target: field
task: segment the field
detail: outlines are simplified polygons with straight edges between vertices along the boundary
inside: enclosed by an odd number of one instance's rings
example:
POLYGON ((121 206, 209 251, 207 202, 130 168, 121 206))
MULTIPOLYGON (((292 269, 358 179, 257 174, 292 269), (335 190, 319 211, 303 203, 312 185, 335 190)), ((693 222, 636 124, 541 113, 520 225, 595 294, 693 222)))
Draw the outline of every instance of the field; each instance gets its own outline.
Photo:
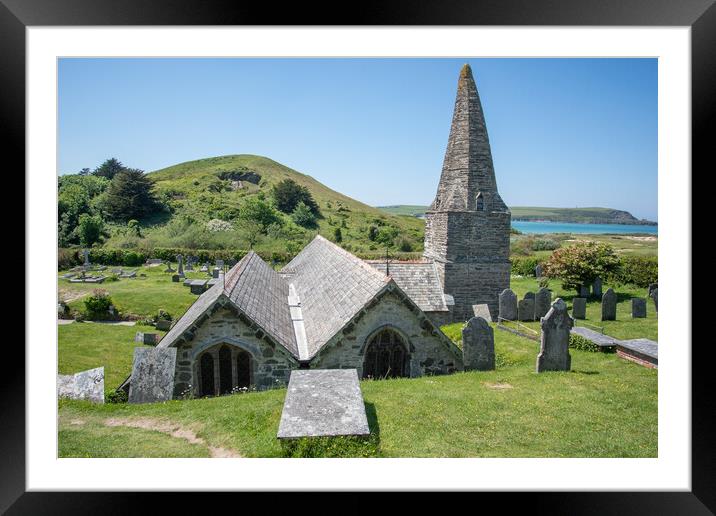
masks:
MULTIPOLYGON (((623 360, 615 355, 572 350, 572 372, 538 374, 534 372, 538 343, 495 328, 497 367, 495 371, 458 373, 448 376, 361 382, 372 435, 366 442, 340 441, 318 442, 313 449, 287 450, 275 438, 286 389, 144 405, 113 404, 93 405, 85 402, 62 400, 59 404, 59 457, 198 457, 219 456, 272 457, 299 455, 382 457, 657 457, 657 372, 623 360)), ((120 384, 131 371, 134 332, 151 330, 147 328, 76 322, 58 327, 60 373, 71 373, 104 365, 108 392, 120 384)), ((140 316, 151 316, 161 307, 178 317, 195 298, 181 283, 173 283, 161 267, 139 269, 147 279, 124 279, 99 286, 108 291, 119 309, 140 316)), ((587 323, 604 327, 604 332, 618 338, 657 337, 657 319, 650 301, 648 319, 630 320, 628 297, 646 295, 642 290, 619 286, 618 321, 601 323, 598 319, 598 302, 589 302, 587 323)), ((512 287, 520 297, 528 290, 537 291, 536 279, 512 277, 512 287)), ((61 292, 79 294, 94 289, 58 280, 61 292)), ((447 335, 459 342, 461 323, 443 327, 447 335)), ((572 297, 555 282, 549 287, 570 304, 572 297)), ((69 303, 80 308, 81 298, 69 303)))

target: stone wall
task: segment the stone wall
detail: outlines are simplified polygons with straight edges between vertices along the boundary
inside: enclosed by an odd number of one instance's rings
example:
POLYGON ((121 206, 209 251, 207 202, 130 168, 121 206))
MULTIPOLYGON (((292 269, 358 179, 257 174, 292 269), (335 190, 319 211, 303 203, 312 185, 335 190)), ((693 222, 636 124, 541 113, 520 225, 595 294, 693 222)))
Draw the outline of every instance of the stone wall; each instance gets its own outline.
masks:
POLYGON ((275 343, 247 319, 225 305, 212 314, 200 325, 191 341, 180 341, 177 345, 177 355, 174 396, 179 396, 191 387, 195 395, 200 395, 199 372, 199 362, 201 354, 208 349, 215 353, 222 344, 227 344, 232 351, 232 363, 235 363, 235 352, 241 348, 251 355, 252 375, 252 385, 258 390, 263 390, 288 383, 291 369, 298 367, 298 361, 280 345, 275 343))
POLYGON ((397 331, 410 346, 410 377, 416 377, 429 374, 446 374, 463 369, 462 359, 460 350, 448 340, 422 311, 398 289, 390 289, 378 298, 364 310, 341 332, 330 341, 311 361, 310 367, 318 369, 357 368, 359 377, 362 377, 365 347, 372 336, 382 329, 389 328, 397 331))

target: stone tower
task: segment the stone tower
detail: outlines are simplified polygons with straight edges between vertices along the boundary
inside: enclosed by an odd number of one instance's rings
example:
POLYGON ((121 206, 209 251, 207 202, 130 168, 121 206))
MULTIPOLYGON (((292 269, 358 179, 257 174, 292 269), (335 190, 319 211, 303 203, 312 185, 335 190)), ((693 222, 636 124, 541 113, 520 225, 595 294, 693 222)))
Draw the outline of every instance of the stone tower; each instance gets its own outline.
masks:
POLYGON ((453 314, 454 321, 464 321, 473 316, 472 305, 487 303, 495 321, 498 314, 498 294, 510 284, 510 269, 509 254, 511 214, 498 193, 486 126, 480 101, 470 66, 465 64, 460 73, 451 129, 436 197, 426 213, 424 256, 435 263, 441 280, 444 293, 452 295, 455 302, 453 314))

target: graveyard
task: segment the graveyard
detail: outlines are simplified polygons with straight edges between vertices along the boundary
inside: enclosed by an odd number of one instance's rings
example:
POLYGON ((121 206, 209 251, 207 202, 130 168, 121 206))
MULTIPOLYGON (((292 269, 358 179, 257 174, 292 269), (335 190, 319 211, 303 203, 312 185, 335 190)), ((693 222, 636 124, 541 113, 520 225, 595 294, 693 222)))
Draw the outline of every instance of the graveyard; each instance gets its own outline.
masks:
MULTIPOLYGON (((614 354, 570 349, 572 371, 537 374, 534 367, 540 343, 499 329, 494 321, 495 370, 460 372, 444 376, 360 381, 371 435, 363 442, 339 440, 300 452, 310 456, 391 457, 657 457, 657 370, 631 363, 614 354)), ((270 390, 148 404, 104 403, 59 399, 59 457, 208 457, 212 456, 281 457, 288 453, 276 438, 286 391, 285 386, 270 390)), ((59 325, 59 374, 69 374, 104 366, 106 395, 112 393, 131 372, 134 347, 151 349, 150 345, 133 342, 136 332, 166 333, 142 322, 162 308, 179 317, 197 297, 181 282, 174 282, 164 266, 141 266, 136 277, 103 283, 101 287, 109 292, 120 313, 127 312, 140 319, 133 327, 85 321, 59 325)), ((647 318, 632 319, 630 298, 646 296, 642 288, 615 285, 618 300, 616 321, 600 321, 600 301, 588 299, 585 320, 575 320, 575 325, 603 326, 606 334, 623 339, 646 337, 657 341, 658 320, 652 300, 647 301, 647 318)), ((510 285, 520 300, 527 291, 538 292, 538 278, 512 276, 510 285)), ((75 295, 91 293, 96 285, 68 284, 60 270, 57 288, 75 295)), ((553 300, 560 296, 570 308, 575 293, 564 291, 556 280, 549 284, 553 300)), ((462 322, 442 326, 442 331, 462 347, 462 322)), ((184 272, 189 277, 208 279, 208 273, 184 272)), ((522 322, 526 326, 538 332, 539 322, 522 322)), ((68 303, 79 308, 82 296, 68 303)))

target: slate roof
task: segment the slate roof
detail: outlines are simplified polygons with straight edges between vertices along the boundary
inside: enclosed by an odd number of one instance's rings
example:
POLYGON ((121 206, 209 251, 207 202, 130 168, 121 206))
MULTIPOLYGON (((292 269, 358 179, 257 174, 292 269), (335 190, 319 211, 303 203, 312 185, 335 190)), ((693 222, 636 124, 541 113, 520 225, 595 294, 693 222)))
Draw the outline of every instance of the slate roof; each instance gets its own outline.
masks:
MULTIPOLYGON (((389 274, 396 283, 424 312, 443 311, 449 311, 434 262, 389 262, 389 274)), ((386 261, 371 260, 366 262, 382 274, 386 273, 386 261)))
POLYGON ((169 347, 205 312, 223 295, 229 301, 295 356, 299 356, 288 303, 289 288, 287 283, 267 264, 255 252, 251 251, 243 258, 225 275, 224 280, 218 282, 200 296, 163 338, 157 347, 169 347))
POLYGON ((286 282, 293 285, 300 300, 305 329, 308 358, 314 356, 323 345, 340 330, 389 283, 390 279, 363 261, 319 235, 279 272, 286 282))

